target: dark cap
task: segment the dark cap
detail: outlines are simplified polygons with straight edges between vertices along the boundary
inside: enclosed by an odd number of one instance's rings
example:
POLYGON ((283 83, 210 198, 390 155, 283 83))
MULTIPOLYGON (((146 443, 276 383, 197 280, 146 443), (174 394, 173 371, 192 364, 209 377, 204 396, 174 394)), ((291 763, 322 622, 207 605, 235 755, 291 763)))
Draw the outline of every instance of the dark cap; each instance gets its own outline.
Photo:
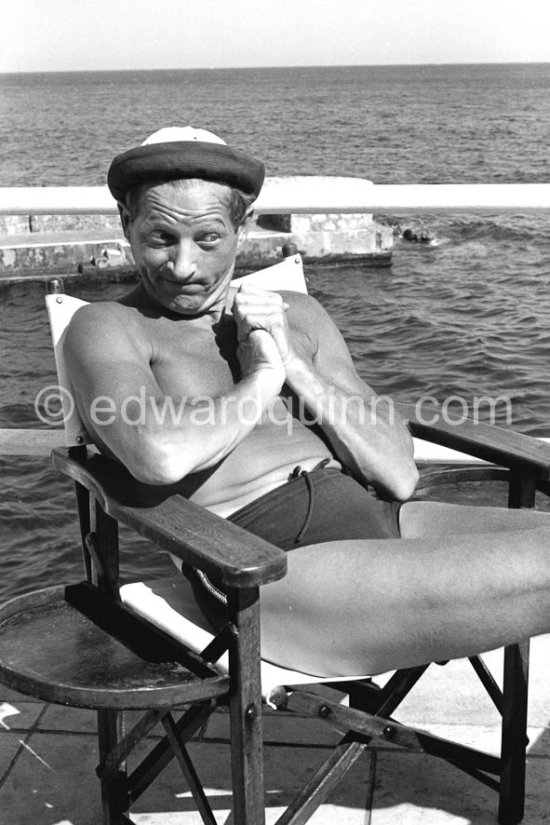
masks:
POLYGON ((239 150, 232 148, 212 133, 190 127, 170 127, 156 132, 141 145, 116 156, 109 167, 107 184, 115 200, 124 202, 128 191, 141 184, 193 178, 227 185, 255 198, 259 195, 265 177, 265 167, 261 161, 239 150))

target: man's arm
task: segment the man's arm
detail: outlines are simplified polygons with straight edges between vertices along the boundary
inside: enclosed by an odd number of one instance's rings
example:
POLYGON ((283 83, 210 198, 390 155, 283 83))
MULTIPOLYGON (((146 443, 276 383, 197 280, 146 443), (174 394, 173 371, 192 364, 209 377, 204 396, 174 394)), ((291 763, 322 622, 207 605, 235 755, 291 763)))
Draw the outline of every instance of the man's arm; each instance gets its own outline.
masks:
POLYGON ((284 380, 284 368, 272 337, 262 331, 255 332, 240 346, 238 352, 242 376, 229 393, 206 399, 169 396, 161 390, 150 365, 153 353, 138 324, 118 304, 89 304, 76 313, 68 329, 64 350, 78 409, 90 434, 99 448, 119 459, 139 481, 154 484, 175 483, 186 475, 215 465, 232 451, 258 423, 271 400, 278 394, 284 380))
POLYGON ((360 480, 367 481, 380 491, 405 501, 413 492, 419 477, 413 458, 412 440, 392 405, 378 396, 357 374, 345 341, 325 310, 310 296, 292 295, 287 303, 277 294, 242 288, 235 298, 234 311, 242 330, 262 328, 270 332, 278 347, 285 369, 287 385, 302 401, 326 434, 336 456, 342 460, 360 480))

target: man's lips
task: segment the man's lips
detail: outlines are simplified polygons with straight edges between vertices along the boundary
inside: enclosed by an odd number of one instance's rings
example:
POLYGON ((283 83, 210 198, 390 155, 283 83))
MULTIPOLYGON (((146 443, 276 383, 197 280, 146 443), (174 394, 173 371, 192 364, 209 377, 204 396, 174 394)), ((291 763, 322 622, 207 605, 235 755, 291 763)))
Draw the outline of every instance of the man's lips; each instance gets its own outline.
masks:
POLYGON ((187 294, 199 294, 208 291, 208 287, 207 285, 195 282, 181 282, 166 278, 162 278, 163 283, 167 285, 171 289, 175 291, 187 294))

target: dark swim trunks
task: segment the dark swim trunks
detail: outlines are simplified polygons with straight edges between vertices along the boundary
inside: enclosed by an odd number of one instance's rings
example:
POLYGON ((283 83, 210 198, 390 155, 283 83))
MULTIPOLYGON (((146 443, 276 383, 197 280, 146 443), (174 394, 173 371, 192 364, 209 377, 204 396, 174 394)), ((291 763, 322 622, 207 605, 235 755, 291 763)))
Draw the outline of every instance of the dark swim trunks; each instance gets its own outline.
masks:
POLYGON ((311 471, 303 471, 298 466, 287 483, 267 493, 229 516, 228 520, 263 538, 284 550, 291 550, 298 547, 335 540, 399 538, 398 516, 400 504, 394 501, 384 501, 337 468, 320 466, 311 471))
MULTIPOLYGON (((287 551, 303 546, 336 540, 355 539, 387 539, 400 537, 398 522, 400 503, 395 501, 385 501, 337 468, 322 466, 327 462, 310 471, 303 471, 297 466, 287 483, 267 493, 229 516, 228 520, 256 535, 287 551)), ((184 571, 190 579, 198 604, 214 627, 219 628, 224 619, 224 595, 199 571, 184 571)))

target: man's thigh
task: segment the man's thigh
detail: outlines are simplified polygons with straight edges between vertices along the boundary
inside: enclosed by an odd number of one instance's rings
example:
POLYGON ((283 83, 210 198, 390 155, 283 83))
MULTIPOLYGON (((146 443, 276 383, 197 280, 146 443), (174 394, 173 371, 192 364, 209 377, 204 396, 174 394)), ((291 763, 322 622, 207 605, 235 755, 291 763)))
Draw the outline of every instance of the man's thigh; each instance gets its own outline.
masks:
POLYGON ((427 536, 433 537, 455 535, 467 533, 486 533, 527 529, 539 526, 550 526, 549 513, 539 511, 463 505, 424 501, 420 502, 412 501, 401 506, 399 517, 399 524, 402 538, 406 539, 427 536))

